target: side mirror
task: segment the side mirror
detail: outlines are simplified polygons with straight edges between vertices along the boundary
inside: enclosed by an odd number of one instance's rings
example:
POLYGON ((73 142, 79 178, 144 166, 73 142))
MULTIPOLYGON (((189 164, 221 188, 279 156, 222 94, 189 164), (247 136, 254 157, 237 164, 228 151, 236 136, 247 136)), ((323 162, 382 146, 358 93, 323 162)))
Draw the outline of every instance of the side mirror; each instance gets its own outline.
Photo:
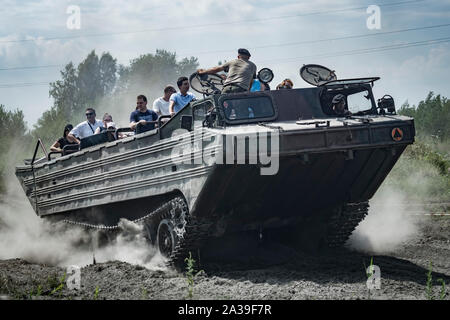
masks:
POLYGON ((184 129, 189 130, 187 131, 192 131, 193 119, 193 117, 189 115, 182 115, 181 118, 181 128, 184 129))

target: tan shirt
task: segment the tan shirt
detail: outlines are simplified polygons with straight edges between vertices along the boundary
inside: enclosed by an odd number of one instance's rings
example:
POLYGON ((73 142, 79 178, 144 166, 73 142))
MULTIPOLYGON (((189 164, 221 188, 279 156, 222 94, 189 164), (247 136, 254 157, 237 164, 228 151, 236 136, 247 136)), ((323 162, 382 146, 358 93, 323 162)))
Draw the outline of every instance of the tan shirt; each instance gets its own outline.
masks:
POLYGON ((240 59, 236 59, 225 63, 226 64, 221 65, 225 68, 224 70, 228 72, 227 78, 224 82, 224 85, 230 84, 234 84, 246 90, 249 90, 251 81, 252 79, 256 78, 256 73, 257 67, 253 62, 240 59))

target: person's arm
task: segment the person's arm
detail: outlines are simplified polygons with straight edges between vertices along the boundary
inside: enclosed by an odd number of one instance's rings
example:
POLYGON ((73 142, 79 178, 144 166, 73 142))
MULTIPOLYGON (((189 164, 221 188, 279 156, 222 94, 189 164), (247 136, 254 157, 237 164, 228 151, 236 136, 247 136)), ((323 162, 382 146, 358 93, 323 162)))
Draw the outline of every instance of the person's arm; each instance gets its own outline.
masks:
POLYGON ((67 140, 72 143, 80 144, 80 141, 76 138, 72 132, 67 135, 67 140))
POLYGON ((60 144, 59 141, 56 141, 50 148, 51 151, 56 152, 60 152, 63 150, 60 148, 60 144))
POLYGON ((208 69, 199 69, 197 70, 198 74, 215 74, 219 72, 224 71, 225 67, 223 66, 218 66, 208 69))
POLYGON ((175 113, 174 110, 174 106, 175 102, 174 100, 170 100, 169 108, 169 112, 172 117, 175 113))
POLYGON ((156 114, 160 116, 161 114, 160 107, 158 101, 158 99, 156 99, 153 103, 153 107, 152 105, 153 110, 156 114))
POLYGON ((134 112, 132 112, 130 116, 130 127, 133 131, 134 130, 136 129, 136 125, 137 125, 134 112))

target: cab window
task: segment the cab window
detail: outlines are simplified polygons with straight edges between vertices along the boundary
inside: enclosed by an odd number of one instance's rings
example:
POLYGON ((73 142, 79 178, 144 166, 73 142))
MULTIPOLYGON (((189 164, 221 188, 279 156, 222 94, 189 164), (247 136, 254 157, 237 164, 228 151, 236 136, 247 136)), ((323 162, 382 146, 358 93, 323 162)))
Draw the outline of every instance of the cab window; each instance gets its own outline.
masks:
POLYGON ((275 111, 271 101, 270 97, 266 96, 260 96, 262 97, 240 98, 228 99, 224 99, 221 103, 224 113, 225 117, 228 121, 249 120, 264 118, 270 118, 275 115, 275 111))

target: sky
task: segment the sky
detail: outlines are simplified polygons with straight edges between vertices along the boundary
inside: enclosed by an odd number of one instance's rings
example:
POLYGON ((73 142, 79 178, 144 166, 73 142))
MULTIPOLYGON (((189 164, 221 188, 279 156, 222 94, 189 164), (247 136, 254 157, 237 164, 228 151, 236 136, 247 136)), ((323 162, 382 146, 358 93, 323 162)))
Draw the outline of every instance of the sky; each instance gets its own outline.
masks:
MULTIPOLYGON (((202 68, 214 67, 220 61, 236 58, 238 48, 247 48, 252 54, 251 60, 260 68, 268 67, 276 74, 271 87, 289 77, 296 88, 309 87, 299 76, 299 69, 305 64, 321 64, 335 71, 338 79, 377 76, 382 78, 375 84, 374 93, 377 99, 388 93, 393 96, 398 108, 406 101, 415 106, 431 91, 450 98, 450 0, 343 0, 339 1, 323 0, 309 1, 235 0, 146 0, 69 0, 0 0, 0 102, 9 110, 22 109, 29 128, 33 126, 41 115, 54 104, 49 94, 49 83, 60 79, 60 71, 69 61, 78 64, 93 50, 98 54, 109 52, 120 64, 129 65, 131 59, 162 49, 177 53, 177 59, 193 56, 198 58, 202 68), (79 9, 79 18, 71 9, 71 5, 79 9), (370 6, 377 6, 379 11, 368 10, 370 6)), ((158 97, 148 97, 151 102, 158 97)))

